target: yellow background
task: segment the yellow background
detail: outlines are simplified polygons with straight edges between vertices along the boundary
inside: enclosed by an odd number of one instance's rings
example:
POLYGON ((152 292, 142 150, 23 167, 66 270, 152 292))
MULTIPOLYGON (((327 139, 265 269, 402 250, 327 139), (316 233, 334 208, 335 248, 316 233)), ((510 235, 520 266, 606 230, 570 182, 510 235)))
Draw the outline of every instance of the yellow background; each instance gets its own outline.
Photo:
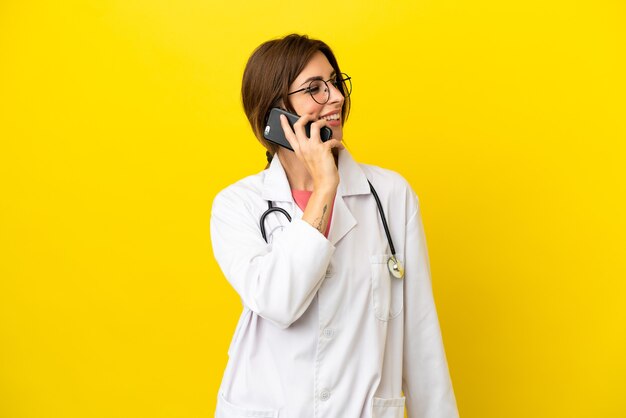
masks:
POLYGON ((265 158, 246 121, 238 96, 243 67, 251 51, 262 42, 294 31, 328 41, 354 83, 353 110, 344 135, 355 159, 396 170, 406 177, 420 196, 431 259, 435 296, 460 413, 464 418, 519 417, 626 417, 626 248, 625 5, 623 1, 462 0, 293 2, 102 0, 52 2, 0 1, 0 418, 89 417, 212 417, 227 350, 241 307, 212 257, 209 233, 210 206, 214 195, 226 185, 264 168, 265 158))

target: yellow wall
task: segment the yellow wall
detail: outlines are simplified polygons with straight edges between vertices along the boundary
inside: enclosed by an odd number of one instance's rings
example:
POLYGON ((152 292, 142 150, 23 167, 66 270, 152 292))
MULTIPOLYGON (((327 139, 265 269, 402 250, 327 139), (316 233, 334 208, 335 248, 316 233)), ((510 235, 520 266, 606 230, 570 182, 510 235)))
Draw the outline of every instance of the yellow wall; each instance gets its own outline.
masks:
POLYGON ((211 198, 223 187, 264 167, 264 153, 253 137, 241 109, 239 92, 242 69, 253 48, 267 39, 295 31, 327 40, 354 81, 353 111, 344 136, 357 160, 396 169, 410 181, 421 199, 430 252, 435 294, 460 413, 464 418, 569 417, 626 417, 626 252, 625 3, 617 0, 435 1, 327 1, 296 4, 286 1, 96 1, 1 1, 0 6, 0 418, 77 417, 211 417, 240 303, 213 260, 208 227, 211 198))

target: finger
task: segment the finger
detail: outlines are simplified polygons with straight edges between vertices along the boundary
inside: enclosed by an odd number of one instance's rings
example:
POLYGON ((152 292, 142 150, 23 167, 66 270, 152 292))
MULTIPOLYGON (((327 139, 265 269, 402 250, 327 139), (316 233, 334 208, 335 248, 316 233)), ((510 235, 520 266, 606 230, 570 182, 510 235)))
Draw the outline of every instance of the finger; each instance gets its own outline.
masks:
POLYGON ((286 138, 289 143, 294 151, 299 150, 300 146, 296 135, 292 129, 290 125, 286 116, 281 114, 279 118, 280 118, 280 123, 286 138))
POLYGON ((327 141, 324 144, 330 148, 346 149, 342 141, 338 139, 331 139, 327 141))
POLYGON ((297 136, 302 140, 307 140, 310 138, 306 134, 305 126, 309 123, 316 120, 313 114, 303 114, 294 125, 294 131, 297 136))
POLYGON ((308 113, 300 116, 298 120, 294 123, 294 127, 297 126, 303 126, 310 122, 312 122, 316 120, 316 119, 313 113, 308 113))
POLYGON ((321 136, 320 132, 322 127, 327 126, 328 122, 324 119, 319 119, 321 120, 316 121, 311 124, 310 134, 310 138, 316 142, 317 143, 321 143, 321 136))

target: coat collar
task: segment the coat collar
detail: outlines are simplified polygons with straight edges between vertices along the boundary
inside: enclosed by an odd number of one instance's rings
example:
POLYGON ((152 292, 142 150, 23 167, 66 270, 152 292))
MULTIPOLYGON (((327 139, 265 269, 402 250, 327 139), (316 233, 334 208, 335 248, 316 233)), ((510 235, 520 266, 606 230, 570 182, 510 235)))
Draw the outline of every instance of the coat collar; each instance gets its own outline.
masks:
MULTIPOLYGON (((354 195, 370 194, 371 193, 367 179, 362 169, 346 149, 339 150, 338 167, 340 181, 337 192, 337 195, 342 197, 354 195)), ((292 202, 293 199, 290 187, 286 174, 278 156, 275 156, 267 170, 263 183, 262 196, 264 200, 292 202)))
MULTIPOLYGON (((343 198, 347 196, 358 195, 365 195, 371 193, 367 179, 362 169, 354 160, 348 151, 344 149, 339 151, 338 166, 340 181, 334 203, 333 215, 328 239, 334 245, 356 226, 357 222, 343 198)), ((262 194, 263 199, 275 202, 294 202, 287 177, 279 158, 274 157, 264 178, 262 194)))

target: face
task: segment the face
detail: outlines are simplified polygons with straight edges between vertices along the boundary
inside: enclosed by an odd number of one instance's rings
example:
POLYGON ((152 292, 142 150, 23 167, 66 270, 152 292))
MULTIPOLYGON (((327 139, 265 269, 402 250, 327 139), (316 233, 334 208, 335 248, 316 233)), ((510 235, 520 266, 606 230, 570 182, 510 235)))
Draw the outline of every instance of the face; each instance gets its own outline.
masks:
MULTIPOLYGON (((344 101, 344 97, 341 93, 331 82, 326 82, 330 91, 330 96, 328 102, 324 104, 317 103, 308 92, 304 90, 290 96, 291 104, 298 115, 312 114, 317 119, 327 119, 327 126, 333 130, 333 137, 342 141, 342 131, 341 112, 344 101)), ((306 66, 290 86, 289 92, 294 91, 308 87, 311 80, 316 79, 320 79, 325 81, 336 78, 335 71, 324 54, 318 51, 311 59, 306 66)))

